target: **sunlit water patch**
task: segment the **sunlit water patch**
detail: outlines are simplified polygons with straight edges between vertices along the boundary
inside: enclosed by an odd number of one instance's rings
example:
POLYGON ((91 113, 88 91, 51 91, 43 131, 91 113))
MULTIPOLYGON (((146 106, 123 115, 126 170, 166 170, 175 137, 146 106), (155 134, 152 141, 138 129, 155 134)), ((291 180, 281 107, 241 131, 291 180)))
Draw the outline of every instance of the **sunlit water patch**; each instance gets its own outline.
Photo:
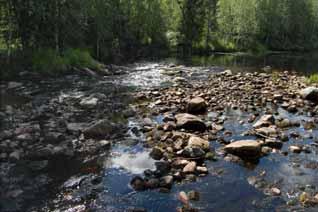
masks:
POLYGON ((147 169, 151 169, 153 170, 155 168, 154 163, 155 161, 149 156, 149 152, 142 152, 138 153, 134 153, 136 154, 130 153, 122 153, 118 156, 112 159, 112 167, 115 168, 120 168, 133 174, 141 174, 147 169))

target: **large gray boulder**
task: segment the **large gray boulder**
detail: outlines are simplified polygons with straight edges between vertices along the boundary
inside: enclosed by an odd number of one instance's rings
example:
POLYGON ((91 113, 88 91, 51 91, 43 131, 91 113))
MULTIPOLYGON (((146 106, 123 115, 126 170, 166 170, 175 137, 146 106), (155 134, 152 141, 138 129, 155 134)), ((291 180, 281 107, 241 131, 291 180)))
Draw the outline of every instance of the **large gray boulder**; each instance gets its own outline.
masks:
POLYGON ((207 127, 206 126, 204 122, 198 117, 190 114, 184 113, 180 114, 178 114, 175 116, 177 123, 176 122, 177 128, 182 128, 186 130, 197 131, 205 131, 207 127))
POLYGON ((300 91, 301 96, 305 99, 313 102, 318 103, 318 88, 314 87, 308 87, 300 91))

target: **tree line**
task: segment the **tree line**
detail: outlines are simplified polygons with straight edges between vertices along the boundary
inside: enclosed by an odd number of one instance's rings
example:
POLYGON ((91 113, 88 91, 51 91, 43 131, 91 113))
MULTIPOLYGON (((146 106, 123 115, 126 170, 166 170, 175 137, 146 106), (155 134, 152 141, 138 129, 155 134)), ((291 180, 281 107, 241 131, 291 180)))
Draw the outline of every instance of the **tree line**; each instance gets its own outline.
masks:
POLYGON ((15 50, 31 53, 40 49, 50 49, 60 54, 68 48, 85 49, 95 58, 101 61, 114 60, 123 60, 132 56, 137 57, 159 54, 168 50, 173 50, 186 55, 197 53, 216 51, 260 51, 264 50, 299 51, 318 49, 318 0, 150 0, 20 0, 0 0, 0 23, 1 43, 6 46, 8 55, 15 50))

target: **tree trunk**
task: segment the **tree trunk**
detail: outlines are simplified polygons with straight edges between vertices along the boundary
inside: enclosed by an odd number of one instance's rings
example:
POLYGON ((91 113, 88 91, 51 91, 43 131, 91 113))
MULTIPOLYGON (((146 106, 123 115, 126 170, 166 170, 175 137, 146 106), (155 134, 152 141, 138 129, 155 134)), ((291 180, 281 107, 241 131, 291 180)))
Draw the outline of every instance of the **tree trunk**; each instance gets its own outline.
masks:
POLYGON ((55 46, 55 50, 58 54, 60 50, 59 41, 59 18, 60 14, 58 13, 60 13, 59 9, 60 5, 59 4, 59 0, 55 0, 55 17, 54 34, 55 46))

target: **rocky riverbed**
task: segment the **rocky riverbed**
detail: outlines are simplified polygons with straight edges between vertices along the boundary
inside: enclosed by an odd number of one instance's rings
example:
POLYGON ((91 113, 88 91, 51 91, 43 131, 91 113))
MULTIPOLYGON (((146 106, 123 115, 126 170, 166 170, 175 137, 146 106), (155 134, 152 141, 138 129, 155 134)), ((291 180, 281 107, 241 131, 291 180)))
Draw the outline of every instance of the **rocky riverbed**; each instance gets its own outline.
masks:
POLYGON ((0 181, 3 186, 1 192, 0 209, 4 211, 151 211, 172 210, 189 211, 229 211, 234 209, 238 211, 309 210, 316 211, 318 206, 318 162, 317 158, 318 136, 318 93, 315 87, 307 87, 303 77, 291 72, 268 73, 234 72, 215 67, 189 67, 166 64, 136 64, 126 67, 117 67, 115 72, 109 72, 109 77, 83 74, 71 74, 65 77, 46 80, 36 75, 24 74, 14 82, 2 82, 1 87, 1 114, 0 154, 1 166, 0 181))

